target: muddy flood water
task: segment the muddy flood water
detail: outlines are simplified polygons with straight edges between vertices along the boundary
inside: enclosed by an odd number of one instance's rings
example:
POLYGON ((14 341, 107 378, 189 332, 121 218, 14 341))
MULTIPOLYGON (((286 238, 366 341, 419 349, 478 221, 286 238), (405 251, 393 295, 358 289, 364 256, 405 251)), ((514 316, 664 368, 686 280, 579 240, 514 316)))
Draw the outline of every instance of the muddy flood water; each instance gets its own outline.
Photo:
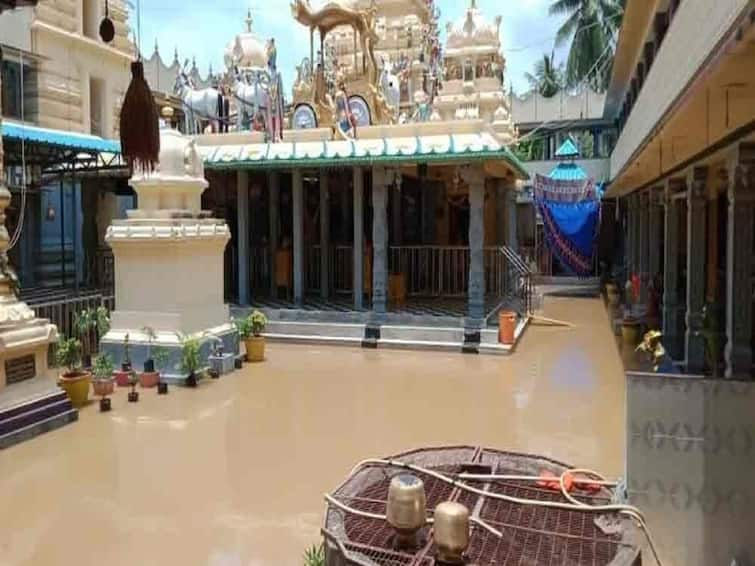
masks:
POLYGON ((124 389, 113 398, 113 412, 101 415, 94 404, 81 411, 79 422, 0 452, 0 566, 43 565, 124 565, 299 566, 304 549, 318 540, 324 506, 322 494, 338 486, 356 461, 428 445, 470 444, 541 454, 612 476, 624 474, 625 418, 625 385, 621 364, 602 303, 596 299, 546 299, 545 315, 575 323, 576 329, 529 327, 514 356, 504 357, 322 347, 268 345, 268 361, 191 390, 174 388, 166 398, 144 389, 139 404, 127 404, 124 389))

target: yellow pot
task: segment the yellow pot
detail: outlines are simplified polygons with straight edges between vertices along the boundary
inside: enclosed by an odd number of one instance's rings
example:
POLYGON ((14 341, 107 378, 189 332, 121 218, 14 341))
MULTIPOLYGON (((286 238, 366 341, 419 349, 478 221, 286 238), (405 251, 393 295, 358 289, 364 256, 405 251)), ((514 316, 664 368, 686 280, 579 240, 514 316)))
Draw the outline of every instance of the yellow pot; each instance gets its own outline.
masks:
POLYGON ((255 337, 254 336, 244 340, 246 351, 246 362, 260 362, 265 360, 265 338, 261 336, 255 337))
POLYGON ((60 376, 58 384, 66 392, 74 407, 80 407, 86 404, 88 400, 89 391, 91 380, 91 372, 82 371, 69 376, 65 374, 60 376))
POLYGON ((622 335, 623 341, 627 344, 634 346, 638 344, 640 340, 641 336, 641 328, 639 322, 623 322, 622 325, 622 335))

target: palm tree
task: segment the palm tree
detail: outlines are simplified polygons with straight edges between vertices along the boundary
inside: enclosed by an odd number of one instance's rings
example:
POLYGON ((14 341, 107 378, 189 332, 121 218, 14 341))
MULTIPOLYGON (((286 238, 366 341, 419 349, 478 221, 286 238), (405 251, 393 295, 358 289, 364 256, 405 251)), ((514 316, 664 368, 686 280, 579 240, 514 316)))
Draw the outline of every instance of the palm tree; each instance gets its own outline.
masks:
POLYGON ((566 67, 566 84, 573 87, 584 81, 594 89, 601 92, 607 88, 610 80, 617 32, 621 24, 624 8, 625 0, 553 0, 549 10, 551 15, 567 15, 567 19, 557 32, 556 45, 562 45, 571 39, 571 45, 566 67))
POLYGON ((544 54, 542 58, 535 63, 534 69, 534 73, 524 73, 531 87, 537 90, 543 97, 548 98, 555 96, 561 89, 563 85, 563 72, 560 66, 556 66, 554 62, 554 52, 550 56, 544 54))

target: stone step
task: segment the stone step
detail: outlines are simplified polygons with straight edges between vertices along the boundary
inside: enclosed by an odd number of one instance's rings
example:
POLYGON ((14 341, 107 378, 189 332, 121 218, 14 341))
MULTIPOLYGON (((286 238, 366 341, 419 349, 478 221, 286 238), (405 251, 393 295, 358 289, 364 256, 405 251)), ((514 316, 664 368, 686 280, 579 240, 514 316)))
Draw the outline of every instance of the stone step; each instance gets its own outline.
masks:
POLYGON ((306 336, 328 338, 352 338, 362 340, 365 332, 365 324, 337 323, 321 323, 277 320, 269 320, 266 329, 266 336, 277 335, 291 335, 306 336))
POLYGON ((0 449, 4 448, 61 426, 78 419, 78 411, 73 408, 65 392, 62 390, 27 399, 13 405, 0 410, 0 449))
POLYGON ((454 344, 460 348, 464 340, 464 329, 460 327, 439 327, 384 325, 380 329, 380 342, 397 340, 402 341, 422 343, 431 343, 454 344))

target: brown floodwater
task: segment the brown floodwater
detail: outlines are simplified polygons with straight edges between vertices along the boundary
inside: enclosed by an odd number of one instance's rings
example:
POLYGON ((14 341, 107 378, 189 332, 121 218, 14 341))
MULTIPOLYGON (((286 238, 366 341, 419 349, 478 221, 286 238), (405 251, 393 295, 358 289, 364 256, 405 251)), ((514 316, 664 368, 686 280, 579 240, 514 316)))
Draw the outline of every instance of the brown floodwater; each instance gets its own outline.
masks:
POLYGON ((514 355, 506 357, 322 347, 269 345, 268 361, 192 390, 172 388, 168 397, 157 397, 155 390, 143 390, 139 404, 127 404, 124 389, 113 398, 113 413, 99 414, 94 404, 83 410, 77 423, 0 452, 0 566, 43 565, 209 565, 213 566, 300 565, 304 548, 319 540, 324 492, 337 487, 356 461, 428 445, 472 444, 540 454, 615 476, 624 474, 625 388, 621 363, 602 303, 596 299, 547 298, 545 315, 576 323, 576 329, 529 327, 514 355))

